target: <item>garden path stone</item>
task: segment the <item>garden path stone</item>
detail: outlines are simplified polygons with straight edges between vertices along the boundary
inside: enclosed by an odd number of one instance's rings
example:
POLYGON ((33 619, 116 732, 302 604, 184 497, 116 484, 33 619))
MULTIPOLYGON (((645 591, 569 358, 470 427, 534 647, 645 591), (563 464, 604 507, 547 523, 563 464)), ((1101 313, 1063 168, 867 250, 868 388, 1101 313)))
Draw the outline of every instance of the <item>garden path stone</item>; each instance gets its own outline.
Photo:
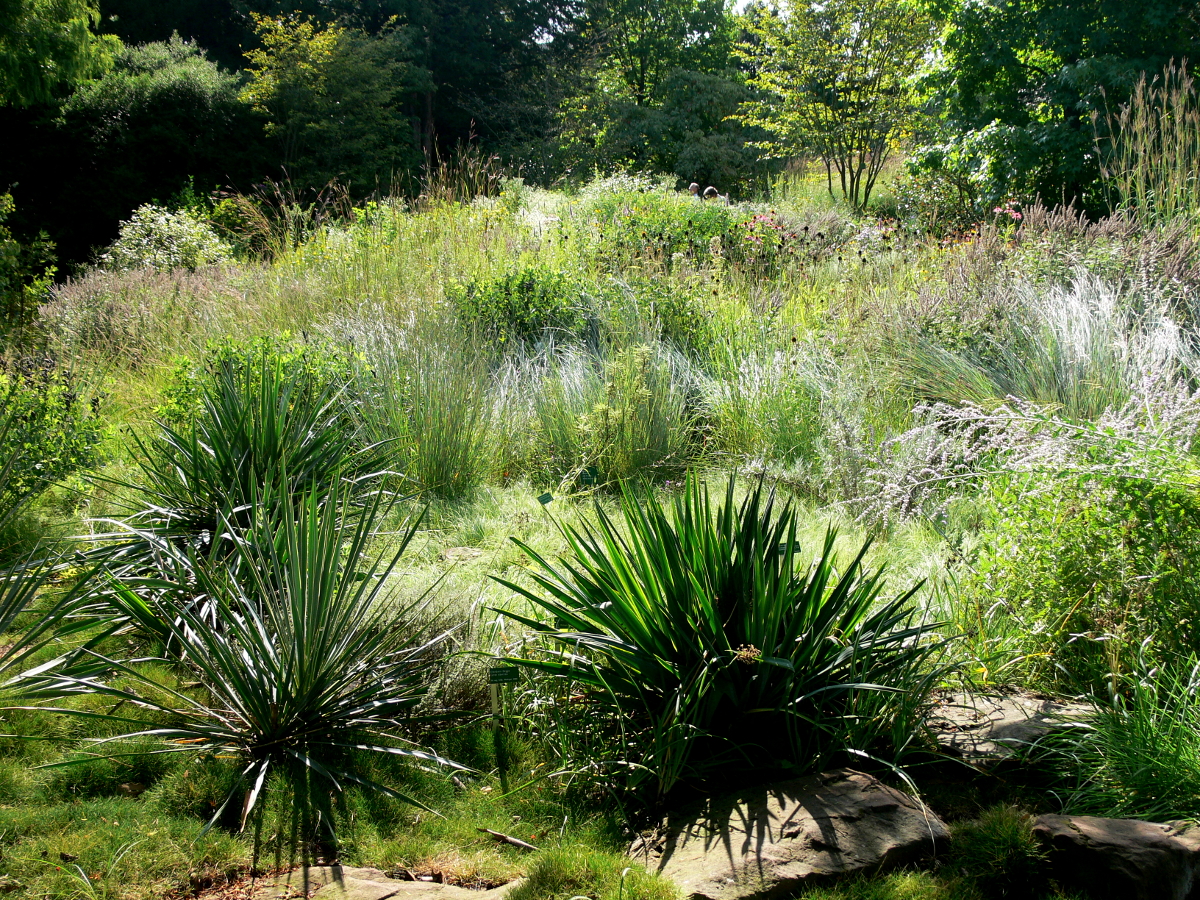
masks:
POLYGON ((874 871, 917 860, 931 854, 950 837, 946 825, 914 799, 868 775, 847 769, 718 796, 666 818, 656 837, 643 838, 629 850, 632 856, 676 883, 688 900, 744 900, 788 895, 804 884, 864 870, 874 871))
MULTIPOLYGON (((519 882, 484 891, 428 882, 399 880, 390 878, 382 871, 373 868, 337 867, 311 867, 308 871, 308 896, 315 900, 379 900, 414 898, 425 900, 499 900, 519 882)), ((256 896, 256 900, 284 899, 304 896, 304 877, 301 869, 276 877, 263 893, 256 896)))
POLYGON ((1034 834, 1047 850, 1053 877, 1066 887, 1083 891, 1094 900, 1198 900, 1200 896, 1200 828, 1184 822, 1154 823, 1145 821, 1078 816, 1042 815, 1035 822, 1034 834))
POLYGON ((1025 693, 998 695, 957 693, 944 696, 934 707, 926 720, 940 747, 946 752, 978 764, 997 762, 1010 756, 1018 750, 1069 722, 1082 720, 1095 710, 1089 704, 1060 701, 1025 693))

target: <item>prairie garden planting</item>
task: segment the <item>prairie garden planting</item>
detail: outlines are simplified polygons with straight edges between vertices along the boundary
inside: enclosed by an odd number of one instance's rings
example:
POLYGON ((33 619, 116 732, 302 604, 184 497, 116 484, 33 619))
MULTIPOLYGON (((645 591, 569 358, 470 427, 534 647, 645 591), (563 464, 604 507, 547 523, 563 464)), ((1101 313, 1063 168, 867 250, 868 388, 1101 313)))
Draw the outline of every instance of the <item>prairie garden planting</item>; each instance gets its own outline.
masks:
POLYGON ((524 877, 512 900, 676 898, 676 888, 621 854, 664 810, 720 790, 851 766, 913 794, 951 825, 951 847, 930 864, 809 890, 807 898, 1062 897, 1028 831, 1033 814, 1061 812, 1167 820, 1200 816, 1200 507, 1197 500, 1200 242, 1193 218, 1176 211, 1157 222, 1133 205, 1100 220, 1039 205, 999 209, 971 229, 928 229, 900 219, 886 189, 861 213, 823 197, 824 185, 795 175, 763 202, 702 201, 652 178, 626 174, 562 194, 503 179, 489 192, 374 201, 330 215, 295 204, 230 237, 173 232, 169 212, 129 222, 101 265, 59 285, 0 361, 0 511, 4 573, 0 581, 0 888, 15 897, 129 898, 194 895, 305 863, 340 863, 483 889, 524 877), (928 724, 949 696, 1026 694, 1087 703, 1093 710, 985 769, 953 757, 928 724))

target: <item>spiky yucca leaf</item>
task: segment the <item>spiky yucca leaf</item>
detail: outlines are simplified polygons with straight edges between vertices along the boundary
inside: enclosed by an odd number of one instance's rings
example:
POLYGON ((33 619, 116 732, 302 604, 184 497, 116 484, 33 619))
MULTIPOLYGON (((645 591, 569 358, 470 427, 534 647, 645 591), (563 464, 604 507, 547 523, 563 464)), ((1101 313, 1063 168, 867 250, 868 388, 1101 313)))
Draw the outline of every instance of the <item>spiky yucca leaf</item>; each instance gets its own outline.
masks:
POLYGON ((404 721, 424 693, 424 677, 446 635, 427 636, 413 630, 412 617, 389 604, 386 583, 419 523, 404 529, 399 548, 387 558, 367 558, 368 543, 383 510, 379 498, 351 517, 347 490, 334 488, 331 496, 308 492, 295 507, 279 505, 259 512, 246 539, 232 538, 233 552, 244 557, 236 567, 215 567, 191 558, 177 568, 196 583, 143 578, 112 585, 104 598, 114 614, 150 633, 164 636, 174 652, 156 663, 182 667, 203 689, 194 693, 157 683, 145 660, 102 660, 123 678, 116 680, 65 678, 66 683, 160 715, 172 724, 148 728, 136 716, 61 710, 69 714, 104 718, 130 729, 112 740, 159 738, 162 751, 234 755, 241 761, 243 781, 242 824, 253 814, 268 778, 277 773, 287 778, 297 792, 300 832, 306 848, 312 841, 334 843, 330 798, 352 784, 410 802, 415 800, 365 777, 355 768, 355 755, 367 751, 449 766, 456 764, 410 744, 403 736, 404 721), (216 623, 193 600, 199 592, 214 606, 216 623))
POLYGON ((224 360, 202 392, 202 409, 188 426, 178 427, 159 422, 156 435, 148 440, 132 435, 140 476, 137 483, 113 482, 117 487, 133 492, 141 502, 113 534, 101 535, 99 556, 143 571, 161 565, 161 542, 206 547, 220 530, 244 531, 265 499, 288 504, 305 492, 326 490, 337 481, 349 486, 350 494, 363 494, 376 485, 391 455, 386 444, 359 446, 341 408, 341 391, 336 384, 318 382, 304 366, 286 371, 278 358, 252 353, 239 361, 224 360))

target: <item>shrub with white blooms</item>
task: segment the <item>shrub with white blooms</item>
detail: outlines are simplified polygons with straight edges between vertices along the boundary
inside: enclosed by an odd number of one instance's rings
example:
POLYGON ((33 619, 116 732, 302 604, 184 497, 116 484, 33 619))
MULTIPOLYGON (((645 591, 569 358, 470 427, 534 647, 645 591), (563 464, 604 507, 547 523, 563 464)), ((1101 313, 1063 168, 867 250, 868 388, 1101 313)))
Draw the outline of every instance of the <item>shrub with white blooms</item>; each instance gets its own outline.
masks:
POLYGON ((118 238, 100 258, 102 267, 115 270, 146 268, 164 271, 182 268, 192 270, 205 266, 228 262, 232 257, 232 249, 217 234, 211 225, 187 210, 173 211, 151 204, 145 204, 136 209, 129 220, 122 222, 118 238))

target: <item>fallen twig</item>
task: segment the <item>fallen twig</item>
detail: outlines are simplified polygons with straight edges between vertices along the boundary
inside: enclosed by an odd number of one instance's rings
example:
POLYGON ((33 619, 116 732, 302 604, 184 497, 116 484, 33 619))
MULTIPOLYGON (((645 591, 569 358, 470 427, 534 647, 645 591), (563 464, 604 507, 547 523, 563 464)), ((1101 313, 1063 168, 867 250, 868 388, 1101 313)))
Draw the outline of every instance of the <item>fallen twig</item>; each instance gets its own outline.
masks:
POLYGON ((508 835, 489 829, 480 827, 476 830, 490 835, 498 841, 510 844, 519 848, 537 852, 538 848, 526 842, 508 835))

